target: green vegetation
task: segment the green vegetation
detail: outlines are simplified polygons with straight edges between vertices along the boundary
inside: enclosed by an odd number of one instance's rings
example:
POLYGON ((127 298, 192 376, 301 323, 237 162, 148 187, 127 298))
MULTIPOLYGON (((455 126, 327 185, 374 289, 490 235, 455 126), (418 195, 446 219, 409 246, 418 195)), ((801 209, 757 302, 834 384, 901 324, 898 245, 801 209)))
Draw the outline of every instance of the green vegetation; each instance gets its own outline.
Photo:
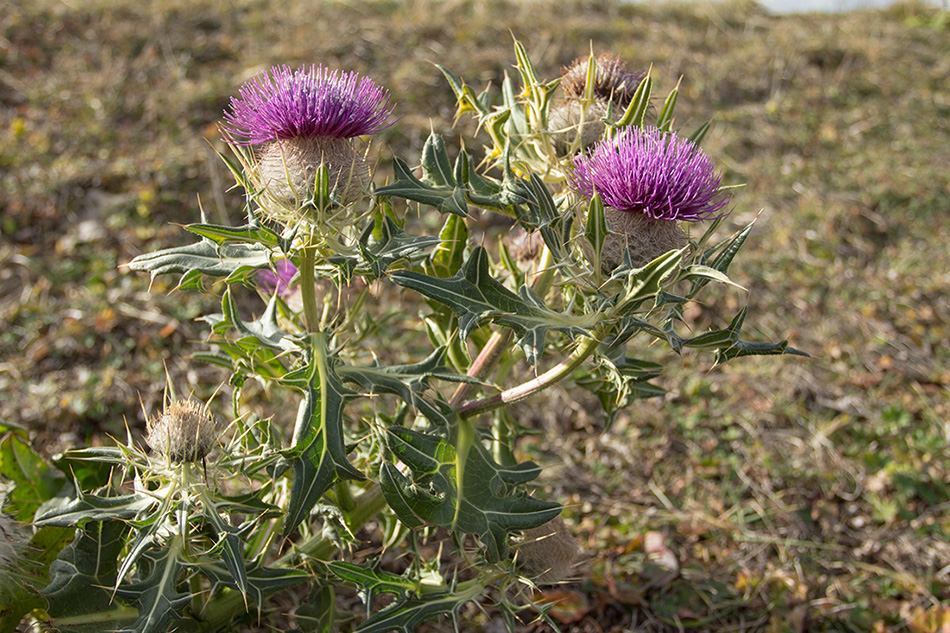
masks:
MULTIPOLYGON (((272 64, 318 63, 365 73, 392 91, 402 121, 382 134, 381 180, 392 173, 391 154, 417 159, 431 128, 451 139, 455 99, 435 62, 481 85, 511 72, 511 32, 525 43, 546 78, 588 51, 612 51, 635 69, 653 65, 664 96, 682 75, 677 124, 692 130, 711 112, 719 113, 703 144, 731 184, 744 182, 721 234, 759 218, 731 277, 750 291, 718 290, 686 313, 699 332, 745 305, 762 341, 789 337, 813 359, 778 357, 712 367, 709 356, 685 350, 679 367, 658 379, 669 395, 637 402, 607 429, 596 398, 583 390, 553 391, 511 410, 518 423, 535 431, 518 449, 545 467, 540 482, 568 508, 564 516, 586 551, 572 581, 538 597, 560 601, 550 615, 565 630, 940 631, 950 619, 950 295, 950 34, 947 13, 907 3, 889 11, 772 18, 751 4, 643 6, 596 2, 476 2, 282 3, 162 0, 154 3, 33 1, 0 8, 0 393, 0 422, 28 428, 35 447, 47 456, 72 445, 110 443, 105 435, 145 434, 145 412, 160 408, 166 373, 204 399, 219 387, 226 374, 188 358, 205 329, 191 320, 215 304, 173 291, 165 277, 152 283, 123 266, 137 254, 182 242, 181 224, 199 221, 201 207, 211 221, 237 221, 243 202, 239 191, 222 194, 231 178, 211 148, 224 146, 215 127, 237 84, 272 64)), ((493 630, 492 615, 473 608, 460 614, 464 631, 493 630)), ((289 613, 305 589, 278 605, 289 613)), ((456 124, 471 136, 473 123, 465 116, 456 124)), ((262 407, 280 408, 261 392, 262 407)), ((285 620, 260 625, 289 629, 285 620)))

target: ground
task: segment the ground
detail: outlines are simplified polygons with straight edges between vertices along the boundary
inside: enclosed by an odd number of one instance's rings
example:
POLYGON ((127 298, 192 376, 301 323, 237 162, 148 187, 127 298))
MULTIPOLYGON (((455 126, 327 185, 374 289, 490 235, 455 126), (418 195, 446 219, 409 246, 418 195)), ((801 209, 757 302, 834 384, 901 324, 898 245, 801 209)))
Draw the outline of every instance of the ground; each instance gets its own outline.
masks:
MULTIPOLYGON (((414 163, 431 128, 477 152, 468 120, 453 127, 454 99, 434 61, 479 85, 497 84, 513 64, 512 33, 520 39, 547 77, 589 50, 614 52, 635 69, 651 67, 661 95, 681 81, 677 123, 688 130, 714 117, 704 146, 738 190, 728 223, 736 227, 759 218, 733 276, 747 291, 722 291, 688 315, 700 327, 747 303, 754 336, 789 340, 812 358, 772 357, 715 367, 705 355, 685 352, 661 379, 668 396, 639 402, 607 429, 593 399, 580 390, 556 391, 514 411, 524 425, 541 432, 520 443, 522 453, 546 466, 540 483, 567 506, 565 517, 584 550, 571 581, 545 594, 561 601, 552 613, 565 631, 945 631, 950 621, 950 344, 950 33, 947 12, 907 3, 882 12, 773 17, 749 3, 650 6, 604 2, 475 2, 281 3, 162 0, 157 3, 35 0, 0 7, 0 392, 0 420, 27 427, 43 454, 144 429, 144 415, 160 402, 166 371, 206 396, 223 380, 218 372, 190 361, 205 332, 194 318, 214 307, 214 299, 184 296, 123 266, 137 254, 182 241, 179 225, 199 220, 201 207, 212 220, 233 220, 241 202, 213 148, 222 146, 215 126, 237 84, 272 64, 318 63, 363 72, 391 89, 401 121, 381 136, 379 174, 388 173, 392 154, 414 163)), ((498 630, 490 611, 465 613, 465 630, 498 630)))

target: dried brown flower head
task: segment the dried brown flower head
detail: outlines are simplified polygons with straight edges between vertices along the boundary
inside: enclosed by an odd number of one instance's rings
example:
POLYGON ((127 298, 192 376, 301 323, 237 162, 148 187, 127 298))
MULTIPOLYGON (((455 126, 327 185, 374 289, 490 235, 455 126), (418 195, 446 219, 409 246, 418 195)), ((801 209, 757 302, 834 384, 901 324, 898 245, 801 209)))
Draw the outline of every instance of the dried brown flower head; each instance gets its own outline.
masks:
MULTIPOLYGON (((638 72, 627 72, 625 61, 608 53, 603 53, 595 59, 593 97, 600 102, 610 102, 622 109, 628 106, 645 74, 638 72)), ((585 95, 588 65, 590 57, 576 58, 568 67, 563 69, 560 87, 568 97, 581 98, 585 95)))
POLYGON ((555 144, 560 153, 589 147, 603 138, 606 129, 605 120, 617 118, 630 103, 645 74, 636 72, 627 72, 625 62, 611 54, 603 53, 595 59, 594 82, 592 88, 592 101, 585 100, 588 65, 591 57, 578 58, 564 69, 559 87, 560 95, 549 115, 549 129, 555 133, 555 144))
POLYGON ((579 550, 578 546, 563 520, 558 517, 538 527, 523 531, 523 539, 517 547, 517 559, 522 569, 539 583, 545 584, 556 583, 569 575, 573 561, 579 550))
POLYGON ((194 462, 204 459, 218 441, 217 425, 213 415, 206 406, 190 399, 176 401, 169 404, 161 414, 148 421, 147 426, 148 434, 146 440, 153 451, 166 455, 173 463, 194 462))

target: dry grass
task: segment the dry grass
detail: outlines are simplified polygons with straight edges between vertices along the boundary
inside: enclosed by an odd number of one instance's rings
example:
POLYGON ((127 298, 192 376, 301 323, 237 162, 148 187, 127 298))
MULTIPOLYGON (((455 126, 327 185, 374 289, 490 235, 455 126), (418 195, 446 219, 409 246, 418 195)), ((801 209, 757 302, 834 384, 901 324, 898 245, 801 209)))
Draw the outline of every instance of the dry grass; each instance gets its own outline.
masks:
MULTIPOLYGON (((669 396, 641 402, 608 430, 584 392, 547 394, 548 403, 516 410, 522 424, 544 432, 521 443, 523 453, 548 465, 543 483, 569 507, 567 515, 587 554, 553 614, 570 631, 806 631, 939 630, 950 617, 950 480, 946 459, 950 437, 950 182, 950 50, 946 14, 908 4, 886 12, 775 18, 748 4, 649 7, 598 2, 481 2, 281 3, 163 0, 157 3, 32 1, 0 7, 0 392, 0 417, 35 429, 39 444, 48 452, 145 424, 138 400, 155 409, 167 369, 183 383, 211 393, 223 377, 186 359, 203 330, 190 319, 213 306, 213 299, 186 299, 121 268, 134 254, 182 240, 177 224, 199 219, 198 194, 212 219, 233 219, 240 203, 204 139, 219 144, 214 126, 235 87, 252 73, 275 63, 316 62, 365 72, 393 90, 403 119, 380 140, 412 163, 431 127, 449 135, 455 105, 432 60, 477 84, 498 81, 512 64, 509 30, 526 43, 535 63, 550 76, 590 48, 615 52, 635 68, 652 65, 662 93, 683 77, 678 122, 688 130, 717 113, 705 147, 726 170, 727 181, 750 183, 737 197, 732 223, 760 220, 735 274, 749 292, 723 292, 689 314, 698 327, 745 302, 762 339, 789 336, 814 359, 768 358, 714 368, 707 357, 687 353, 663 380, 669 396), (649 530, 663 533, 665 551, 645 547, 649 530), (666 573, 673 555, 679 573, 666 573)), ((465 630, 496 630, 489 616, 471 612, 465 630)), ((389 173, 386 148, 378 173, 389 173)))

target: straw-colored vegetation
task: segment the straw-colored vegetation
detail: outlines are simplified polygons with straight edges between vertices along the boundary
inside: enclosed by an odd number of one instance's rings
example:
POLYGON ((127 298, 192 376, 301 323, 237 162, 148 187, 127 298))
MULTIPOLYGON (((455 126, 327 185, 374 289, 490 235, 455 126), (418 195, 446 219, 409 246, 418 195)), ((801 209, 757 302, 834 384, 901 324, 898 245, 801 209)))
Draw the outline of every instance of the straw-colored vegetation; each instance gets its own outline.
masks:
MULTIPOLYGON (((524 454, 547 466, 541 481, 568 508, 564 516, 585 553, 570 582, 538 598, 561 601, 551 614, 568 631, 946 631, 950 618, 950 218, 950 23, 947 12, 915 5, 843 15, 772 17, 752 4, 643 6, 608 2, 392 1, 372 4, 203 0, 32 2, 4 3, 0 19, 0 420, 29 428, 46 455, 70 445, 107 442, 106 434, 144 433, 146 413, 159 407, 166 373, 204 398, 220 386, 221 374, 188 360, 204 330, 191 319, 214 304, 194 301, 123 267, 134 255, 184 240, 177 225, 198 220, 201 205, 211 220, 236 217, 242 202, 210 147, 222 144, 215 126, 234 89, 250 75, 273 64, 317 63, 365 73, 392 91, 401 120, 370 150, 385 181, 393 154, 415 161, 431 127, 451 139, 476 132, 466 119, 453 128, 454 98, 433 61, 482 86, 511 72, 513 32, 550 77, 588 50, 615 52, 633 68, 652 68, 660 95, 682 80, 677 123, 690 130, 715 114, 705 147, 731 183, 749 183, 735 194, 731 224, 759 221, 732 274, 748 291, 723 291, 688 315, 698 327, 747 302, 760 339, 789 338, 813 358, 777 357, 715 367, 701 354, 686 353, 662 380, 668 396, 639 402, 606 431, 594 400, 583 391, 549 393, 515 410, 522 423, 540 432, 519 445, 524 454)), ((462 613, 464 631, 498 631, 491 611, 462 613)))

